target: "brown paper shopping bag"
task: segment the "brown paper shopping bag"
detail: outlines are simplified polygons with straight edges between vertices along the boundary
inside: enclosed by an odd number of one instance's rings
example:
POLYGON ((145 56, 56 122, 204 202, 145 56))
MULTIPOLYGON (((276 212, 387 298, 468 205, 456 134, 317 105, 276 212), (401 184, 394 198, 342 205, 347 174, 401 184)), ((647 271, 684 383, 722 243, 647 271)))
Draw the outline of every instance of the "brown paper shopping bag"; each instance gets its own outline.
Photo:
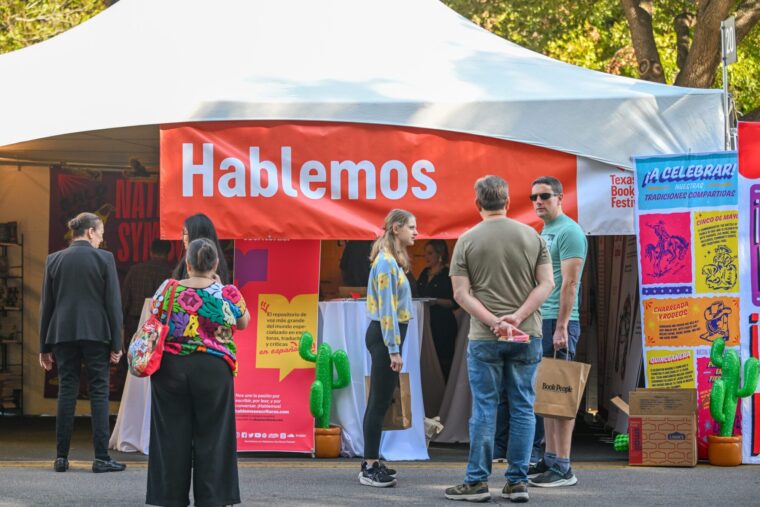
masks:
POLYGON ((535 386, 536 396, 534 408, 536 415, 547 417, 570 419, 575 418, 578 411, 591 366, 587 364, 563 359, 543 358, 538 367, 535 386))
MULTIPOLYGON (((396 430, 404 430, 412 427, 411 403, 411 399, 408 373, 403 372, 399 374, 399 383, 396 387, 391 404, 385 416, 382 429, 385 431, 396 430)), ((366 399, 369 395, 370 385, 370 376, 365 376, 365 385, 366 399)))

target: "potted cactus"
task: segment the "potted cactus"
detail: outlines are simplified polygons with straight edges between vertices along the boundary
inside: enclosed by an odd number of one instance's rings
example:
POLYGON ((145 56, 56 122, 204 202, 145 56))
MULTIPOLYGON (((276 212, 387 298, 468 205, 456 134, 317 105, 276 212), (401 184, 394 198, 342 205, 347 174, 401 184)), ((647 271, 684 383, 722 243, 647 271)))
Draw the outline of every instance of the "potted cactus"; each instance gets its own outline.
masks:
POLYGON ((719 425, 719 435, 708 435, 708 459, 710 464, 720 466, 735 466, 742 463, 742 435, 732 435, 737 406, 739 398, 752 395, 757 387, 760 364, 756 358, 750 358, 746 361, 744 369, 744 386, 740 388, 740 380, 741 359, 735 350, 724 351, 726 342, 721 338, 717 338, 712 344, 710 356, 712 364, 721 369, 721 377, 715 380, 712 387, 710 398, 710 412, 712 417, 719 425))
POLYGON ((306 331, 301 337, 299 345, 299 354, 302 359, 315 363, 315 378, 310 391, 310 410, 315 420, 315 455, 319 458, 334 458, 339 456, 341 447, 341 427, 330 425, 330 418, 332 402, 332 393, 334 389, 339 389, 347 386, 350 381, 350 371, 347 353, 341 349, 333 352, 329 344, 323 342, 317 349, 316 354, 312 352, 313 336, 306 331), (333 368, 337 375, 337 380, 333 372, 333 368))

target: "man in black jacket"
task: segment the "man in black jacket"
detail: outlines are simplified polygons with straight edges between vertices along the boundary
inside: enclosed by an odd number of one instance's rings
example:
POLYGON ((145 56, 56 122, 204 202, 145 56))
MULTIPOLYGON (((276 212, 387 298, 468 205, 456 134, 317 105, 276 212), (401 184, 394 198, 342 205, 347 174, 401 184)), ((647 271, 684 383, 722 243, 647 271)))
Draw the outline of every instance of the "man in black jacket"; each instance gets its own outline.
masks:
POLYGON ((125 470, 126 466, 112 460, 108 454, 109 424, 109 362, 117 364, 122 354, 122 313, 118 278, 114 259, 111 253, 98 248, 103 240, 104 224, 94 213, 81 213, 68 223, 73 239, 70 247, 47 256, 41 299, 40 336, 40 365, 50 371, 55 360, 58 369, 59 387, 56 427, 57 455, 54 465, 55 472, 64 472, 69 468, 68 458, 82 363, 86 366, 89 387, 95 455, 92 470, 97 473, 125 470))

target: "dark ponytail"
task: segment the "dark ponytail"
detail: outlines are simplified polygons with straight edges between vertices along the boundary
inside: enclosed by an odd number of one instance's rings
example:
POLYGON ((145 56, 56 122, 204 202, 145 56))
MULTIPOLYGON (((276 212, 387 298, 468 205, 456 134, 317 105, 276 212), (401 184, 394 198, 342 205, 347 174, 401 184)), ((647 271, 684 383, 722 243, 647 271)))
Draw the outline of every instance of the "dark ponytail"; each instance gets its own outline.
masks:
POLYGON ((187 261, 194 271, 205 273, 213 270, 219 258, 217 249, 213 242, 206 238, 199 238, 189 243, 186 257, 187 261))
POLYGON ((76 238, 84 236, 86 231, 91 228, 97 228, 100 223, 102 223, 101 219, 96 214, 89 212, 82 212, 72 219, 68 221, 67 226, 71 231, 74 238, 76 238))

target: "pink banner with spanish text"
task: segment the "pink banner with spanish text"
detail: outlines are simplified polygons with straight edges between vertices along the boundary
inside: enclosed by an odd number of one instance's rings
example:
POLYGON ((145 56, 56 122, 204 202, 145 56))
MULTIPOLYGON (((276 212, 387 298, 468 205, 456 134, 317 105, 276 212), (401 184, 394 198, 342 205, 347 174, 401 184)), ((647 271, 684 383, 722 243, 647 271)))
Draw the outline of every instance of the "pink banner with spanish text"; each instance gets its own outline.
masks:
POLYGON ((235 404, 238 451, 314 452, 314 420, 309 411, 309 388, 314 379, 314 364, 301 359, 298 353, 298 341, 305 330, 317 337, 320 242, 309 240, 288 241, 235 241, 235 280, 247 303, 252 320, 248 327, 236 335, 239 372, 235 382, 235 404))

